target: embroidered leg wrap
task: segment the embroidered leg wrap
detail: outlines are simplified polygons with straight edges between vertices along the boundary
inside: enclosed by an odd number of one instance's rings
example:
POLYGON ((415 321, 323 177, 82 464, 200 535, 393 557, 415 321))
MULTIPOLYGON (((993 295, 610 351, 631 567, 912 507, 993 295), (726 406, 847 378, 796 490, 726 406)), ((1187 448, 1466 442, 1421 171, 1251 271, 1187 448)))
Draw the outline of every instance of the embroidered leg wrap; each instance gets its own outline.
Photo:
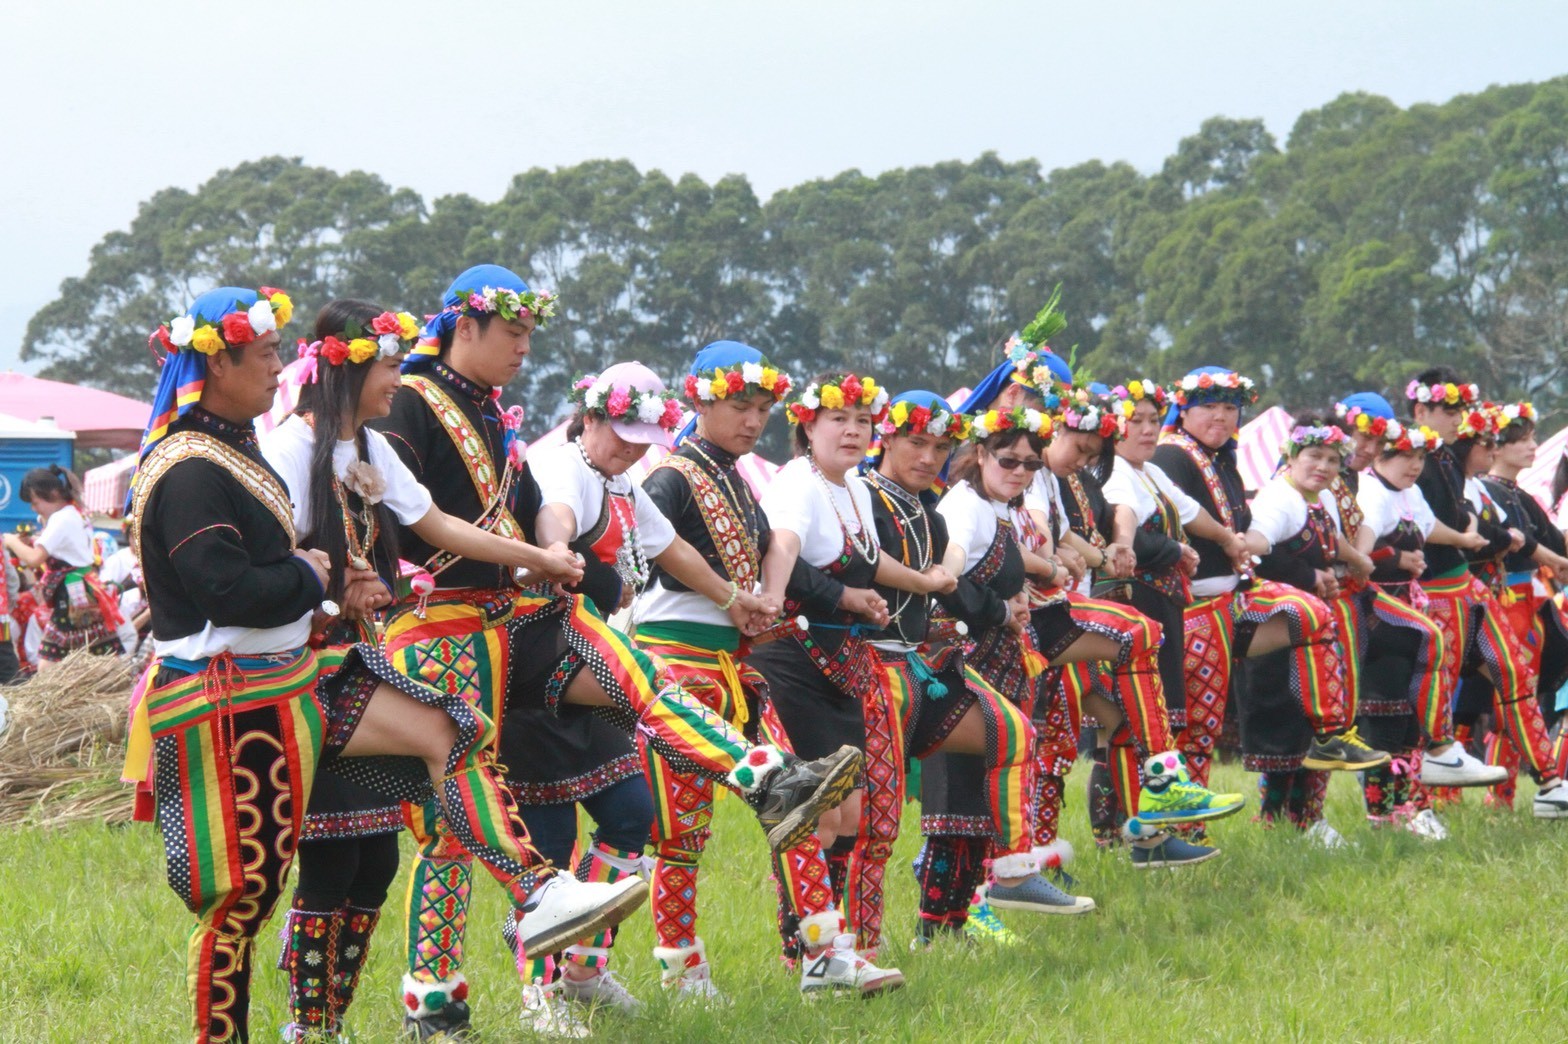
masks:
POLYGON ((1341 732, 1347 727, 1344 667, 1338 630, 1329 606, 1314 596, 1276 582, 1263 582, 1247 593, 1239 622, 1259 626, 1278 615, 1285 618, 1291 642, 1290 683, 1315 733, 1320 735, 1341 732))
POLYGON ((857 948, 874 952, 880 945, 884 908, 884 882, 886 865, 899 832, 905 788, 904 730, 898 707, 888 700, 886 684, 865 695, 862 702, 865 733, 863 777, 865 788, 859 827, 845 864, 841 908, 857 935, 857 948))
POLYGON ((1458 690, 1462 668, 1469 653, 1470 615, 1469 587, 1467 581, 1461 589, 1451 590, 1445 585, 1429 585, 1426 589, 1429 599, 1426 614, 1438 629, 1443 639, 1443 653, 1440 670, 1441 680, 1437 698, 1424 707, 1422 719, 1423 731, 1435 746, 1454 738, 1452 697, 1458 690))
POLYGON ((812 915, 831 914, 837 916, 836 893, 829 864, 814 834, 803 845, 777 853, 774 857, 774 876, 779 896, 779 926, 783 958, 788 964, 801 956, 800 928, 812 915))
POLYGON ((1257 820, 1270 826, 1285 817, 1292 773, 1283 772, 1264 772, 1259 775, 1258 783, 1260 808, 1257 820))
POLYGON ((340 909, 336 957, 328 984, 329 998, 329 1009, 335 1025, 340 1025, 353 999, 370 947, 370 940, 380 916, 379 909, 364 908, 349 904, 340 909))
MULTIPOLYGON (((187 985, 197 1042, 247 1040, 252 943, 278 901, 304 818, 324 727, 319 705, 314 698, 295 697, 254 709, 218 713, 160 735, 155 710, 155 789, 168 883, 197 919, 187 944, 187 985)), ((299 682, 309 686, 314 670, 306 664, 299 682)))
POLYGON ((1058 838, 1060 813, 1064 804, 1064 780, 1062 776, 1041 774, 1037 779, 1036 790, 1037 797, 1034 835, 1033 842, 1037 846, 1050 844, 1058 838))
POLYGON ((1232 595, 1197 600, 1186 609, 1184 616, 1184 670, 1187 724, 1177 737, 1177 747, 1185 757, 1192 780, 1207 787, 1213 748, 1223 728, 1230 683, 1234 637, 1234 621, 1231 615, 1232 595))
POLYGON ((967 912, 976 890, 984 880, 986 869, 985 863, 989 844, 986 838, 952 835, 929 835, 915 861, 915 871, 920 890, 919 918, 931 926, 954 930, 960 929, 967 920, 967 912))
POLYGON ((462 971, 464 934, 470 893, 473 858, 438 828, 434 834, 425 834, 427 820, 410 816, 414 836, 423 843, 411 869, 407 894, 407 917, 406 936, 407 971, 403 980, 403 1000, 406 1014, 416 1018, 434 1013, 452 1002, 466 1001, 468 990, 462 971))
POLYGON ((1092 833, 1097 847, 1105 847, 1116 843, 1120 831, 1121 819, 1116 792, 1109 765, 1109 751, 1105 748, 1098 748, 1094 753, 1093 765, 1087 780, 1086 800, 1092 833))
POLYGON ((1305 830, 1323 818, 1323 812, 1328 786, 1329 774, 1325 771, 1302 768, 1296 771, 1292 776, 1287 815, 1298 829, 1305 830))
POLYGON ((302 1034, 314 1030, 336 1029, 329 991, 329 982, 337 957, 341 923, 341 911, 311 911, 304 908, 297 898, 286 919, 284 947, 278 965, 287 973, 291 1020, 284 1033, 302 1034))
POLYGON ((1366 811, 1369 818, 1384 819, 1390 816, 1397 802, 1396 778, 1391 764, 1368 770, 1363 773, 1362 788, 1366 811))

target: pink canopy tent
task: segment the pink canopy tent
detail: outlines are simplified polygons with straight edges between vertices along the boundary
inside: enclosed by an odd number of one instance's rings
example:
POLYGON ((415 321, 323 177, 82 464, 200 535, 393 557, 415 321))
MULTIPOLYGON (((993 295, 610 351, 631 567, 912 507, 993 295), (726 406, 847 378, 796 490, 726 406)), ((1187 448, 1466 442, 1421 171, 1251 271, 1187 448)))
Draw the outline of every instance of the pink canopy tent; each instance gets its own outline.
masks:
POLYGON ((80 449, 106 447, 131 450, 137 448, 151 411, 149 404, 106 391, 12 372, 0 373, 0 412, 31 421, 50 419, 61 429, 76 433, 76 447, 80 449))
POLYGON ((1278 406, 1268 409, 1251 421, 1241 427, 1237 434, 1237 464, 1247 490, 1257 490, 1272 477, 1279 463, 1281 446, 1293 423, 1292 416, 1278 406))

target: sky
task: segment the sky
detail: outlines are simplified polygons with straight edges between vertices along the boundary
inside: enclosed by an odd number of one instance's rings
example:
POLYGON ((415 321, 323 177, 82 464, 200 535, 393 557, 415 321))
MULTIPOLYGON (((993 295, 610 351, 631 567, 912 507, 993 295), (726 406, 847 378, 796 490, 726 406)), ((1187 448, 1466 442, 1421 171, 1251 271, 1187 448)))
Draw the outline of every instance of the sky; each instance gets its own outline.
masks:
POLYGON ((663 0, 571 0, 565 3, 421 3, 414 0, 280 0, 244 5, 211 0, 0 0, 0 36, 9 46, 0 70, 0 135, 10 159, 0 172, 0 367, 13 367, 28 318, 54 297, 62 280, 85 273, 93 246, 108 232, 129 227, 140 203, 165 186, 194 189, 219 170, 266 155, 284 154, 342 171, 362 168, 432 199, 455 191, 495 200, 516 172, 613 156, 671 174, 746 175, 762 198, 785 186, 855 168, 868 173, 996 152, 1009 161, 1033 157, 1048 169, 1101 158, 1151 171, 1210 115, 1261 119, 1283 141, 1298 115, 1351 90, 1382 94, 1402 106, 1568 73, 1568 5, 1556 0, 1317 0, 1309 4, 1216 0, 882 2, 878 0, 663 0))

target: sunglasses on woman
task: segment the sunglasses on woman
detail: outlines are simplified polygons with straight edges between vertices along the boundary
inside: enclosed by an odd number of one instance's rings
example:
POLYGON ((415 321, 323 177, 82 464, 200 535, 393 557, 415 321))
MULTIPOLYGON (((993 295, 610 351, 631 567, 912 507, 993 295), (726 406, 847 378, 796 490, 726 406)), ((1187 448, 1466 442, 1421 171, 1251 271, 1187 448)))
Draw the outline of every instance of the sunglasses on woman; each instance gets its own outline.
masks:
POLYGON ((1037 458, 1027 460, 997 455, 993 455, 993 459, 999 467, 1006 471, 1013 471, 1021 467, 1032 473, 1041 470, 1046 463, 1043 459, 1037 458))

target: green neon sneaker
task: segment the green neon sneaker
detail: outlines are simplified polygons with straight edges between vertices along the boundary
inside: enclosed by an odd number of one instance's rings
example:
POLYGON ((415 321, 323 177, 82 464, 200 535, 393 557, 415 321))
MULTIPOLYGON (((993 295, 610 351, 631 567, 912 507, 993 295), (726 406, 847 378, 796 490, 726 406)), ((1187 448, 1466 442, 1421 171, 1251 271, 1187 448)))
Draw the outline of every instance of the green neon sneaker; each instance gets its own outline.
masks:
POLYGON ((1151 825, 1162 825, 1197 822, 1229 816, 1239 811, 1245 805, 1245 798, 1238 793, 1215 793, 1192 781, 1187 771, 1184 758, 1175 751, 1152 755, 1145 763, 1145 778, 1139 804, 1137 819, 1151 825))
POLYGON ((968 908, 964 931, 967 937, 976 941, 1007 947, 1015 946, 1021 942, 1020 937, 1006 926, 1000 917, 990 905, 984 892, 977 891, 968 908))

